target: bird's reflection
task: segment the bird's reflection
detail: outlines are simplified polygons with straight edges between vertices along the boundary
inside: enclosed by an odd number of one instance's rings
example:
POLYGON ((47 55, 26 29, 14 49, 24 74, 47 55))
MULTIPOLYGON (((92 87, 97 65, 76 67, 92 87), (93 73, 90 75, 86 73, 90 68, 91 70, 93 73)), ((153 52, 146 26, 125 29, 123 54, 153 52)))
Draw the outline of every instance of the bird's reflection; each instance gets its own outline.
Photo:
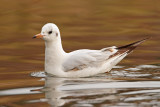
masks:
MULTIPOLYGON (((146 96, 145 91, 146 93, 145 87, 151 88, 154 87, 160 87, 160 83, 159 82, 151 81, 142 81, 140 82, 136 81, 132 82, 121 80, 114 80, 112 79, 95 77, 91 78, 64 78, 50 77, 46 77, 45 80, 45 85, 43 89, 42 90, 45 94, 45 98, 47 101, 51 106, 52 107, 62 106, 64 107, 73 105, 71 106, 94 106, 97 104, 106 104, 103 106, 108 106, 111 104, 120 104, 118 103, 122 101, 122 102, 127 103, 128 99, 132 99, 132 96, 129 94, 135 94, 136 97, 136 91, 137 93, 141 92, 145 94, 143 95, 146 96)), ((159 93, 159 90, 150 90, 151 92, 155 91, 156 92, 158 91, 159 93)), ((138 96, 141 98, 142 95, 138 96)), ((156 93, 155 96, 157 95, 156 93)))
POLYGON ((55 107, 64 105, 65 103, 66 102, 62 99, 61 99, 65 94, 64 92, 59 89, 59 86, 60 88, 63 84, 64 86, 65 79, 63 78, 47 77, 46 77, 45 81, 45 85, 43 89, 42 90, 44 93, 45 91, 45 97, 50 105, 52 106, 50 107, 55 107))
MULTIPOLYGON (((109 80, 103 79, 103 81, 102 80, 102 79, 84 78, 64 78, 50 77, 46 77, 45 80, 45 85, 43 89, 42 90, 45 94, 45 99, 46 97, 47 101, 51 106, 52 107, 62 106, 66 104, 66 103, 78 101, 81 102, 81 106, 83 101, 83 100, 81 98, 83 98, 87 96, 102 95, 106 94, 107 93, 115 93, 115 90, 111 89, 101 89, 98 91, 97 92, 97 88, 101 88, 95 85, 95 81, 100 82, 106 81, 110 81, 109 80), (93 84, 93 86, 91 87, 89 86, 93 84)), ((93 104, 93 101, 97 102, 96 101, 96 99, 86 99, 88 100, 84 100, 85 101, 89 101, 87 103, 91 100, 93 104)), ((97 98, 98 100, 98 97, 97 98)))

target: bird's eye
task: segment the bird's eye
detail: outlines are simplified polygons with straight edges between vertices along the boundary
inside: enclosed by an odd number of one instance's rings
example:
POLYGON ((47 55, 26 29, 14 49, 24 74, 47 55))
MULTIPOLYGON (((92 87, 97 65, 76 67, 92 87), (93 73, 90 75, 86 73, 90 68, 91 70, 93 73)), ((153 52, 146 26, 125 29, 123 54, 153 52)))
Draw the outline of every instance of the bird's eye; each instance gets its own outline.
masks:
POLYGON ((53 31, 49 31, 48 34, 51 34, 52 32, 53 31))

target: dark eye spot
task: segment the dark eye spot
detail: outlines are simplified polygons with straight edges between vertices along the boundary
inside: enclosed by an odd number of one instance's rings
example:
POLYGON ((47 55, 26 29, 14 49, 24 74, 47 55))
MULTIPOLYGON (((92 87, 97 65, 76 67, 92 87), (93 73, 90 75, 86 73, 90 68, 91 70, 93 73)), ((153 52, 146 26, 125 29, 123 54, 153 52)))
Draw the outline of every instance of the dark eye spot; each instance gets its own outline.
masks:
POLYGON ((49 31, 48 34, 51 34, 52 32, 53 31, 49 31))
POLYGON ((58 36, 58 33, 56 31, 56 36, 58 36))

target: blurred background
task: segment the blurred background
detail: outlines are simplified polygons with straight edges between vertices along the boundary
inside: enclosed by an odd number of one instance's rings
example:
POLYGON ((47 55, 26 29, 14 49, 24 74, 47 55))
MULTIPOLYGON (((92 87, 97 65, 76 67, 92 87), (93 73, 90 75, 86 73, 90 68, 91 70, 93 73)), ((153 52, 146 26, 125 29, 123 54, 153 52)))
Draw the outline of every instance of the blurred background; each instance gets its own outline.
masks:
MULTIPOLYGON (((0 0, 0 66, 0 89, 4 89, 8 88, 30 86, 40 86, 44 84, 33 80, 39 80, 36 78, 30 77, 30 73, 37 71, 44 70, 44 41, 39 39, 31 39, 35 34, 40 33, 42 26, 47 23, 55 23, 59 28, 61 33, 62 39, 63 47, 66 52, 69 52, 74 50, 87 48, 88 49, 99 49, 110 46, 120 46, 148 37, 153 37, 148 40, 139 47, 119 64, 120 65, 130 66, 144 64, 155 64, 159 65, 160 57, 160 13, 160 0, 62 0, 64 1, 58 0, 0 0), (24 82, 25 78, 28 81, 24 82), (12 81, 14 84, 9 83, 12 81)), ((6 99, 1 101, 5 101, 6 99)))

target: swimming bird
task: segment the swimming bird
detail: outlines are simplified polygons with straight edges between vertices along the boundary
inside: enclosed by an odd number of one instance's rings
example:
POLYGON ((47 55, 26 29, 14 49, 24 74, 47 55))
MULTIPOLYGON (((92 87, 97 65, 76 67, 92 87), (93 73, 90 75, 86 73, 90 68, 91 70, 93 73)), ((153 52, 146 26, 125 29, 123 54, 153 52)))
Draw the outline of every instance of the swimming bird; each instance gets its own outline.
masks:
POLYGON ((108 47, 98 50, 82 49, 73 51, 68 53, 64 51, 62 46, 60 33, 59 29, 55 24, 51 23, 46 23, 42 28, 41 33, 34 36, 32 37, 35 38, 42 38, 45 42, 45 71, 47 74, 54 75, 60 77, 87 77, 95 75, 101 73, 109 72, 113 67, 114 66, 118 63, 126 56, 133 51, 136 47, 147 39, 149 38, 147 38, 124 46, 116 47, 117 46, 108 47))

